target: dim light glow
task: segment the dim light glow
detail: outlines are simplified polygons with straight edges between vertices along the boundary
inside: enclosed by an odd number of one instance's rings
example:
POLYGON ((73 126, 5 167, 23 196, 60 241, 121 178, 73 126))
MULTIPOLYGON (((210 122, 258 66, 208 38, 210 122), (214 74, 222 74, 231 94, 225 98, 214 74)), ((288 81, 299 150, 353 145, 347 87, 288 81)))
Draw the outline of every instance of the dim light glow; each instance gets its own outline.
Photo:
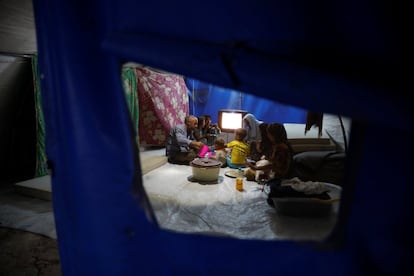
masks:
POLYGON ((241 128, 242 126, 242 114, 240 113, 230 113, 224 112, 222 115, 222 119, 221 124, 223 128, 228 129, 234 129, 241 128))
POLYGON ((227 109, 223 109, 218 111, 218 124, 222 132, 234 132, 235 129, 244 127, 243 126, 243 118, 246 113, 247 115, 247 111, 243 110, 227 109))

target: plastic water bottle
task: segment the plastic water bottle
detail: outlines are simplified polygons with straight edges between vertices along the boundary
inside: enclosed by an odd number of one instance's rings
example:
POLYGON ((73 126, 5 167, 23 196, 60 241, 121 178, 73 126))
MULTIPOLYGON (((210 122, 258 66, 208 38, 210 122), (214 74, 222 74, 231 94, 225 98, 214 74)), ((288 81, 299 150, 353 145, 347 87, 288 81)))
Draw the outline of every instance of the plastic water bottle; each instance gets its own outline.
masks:
POLYGON ((239 191, 243 191, 243 178, 244 176, 243 171, 240 167, 238 170, 238 176, 236 178, 236 189, 239 191))

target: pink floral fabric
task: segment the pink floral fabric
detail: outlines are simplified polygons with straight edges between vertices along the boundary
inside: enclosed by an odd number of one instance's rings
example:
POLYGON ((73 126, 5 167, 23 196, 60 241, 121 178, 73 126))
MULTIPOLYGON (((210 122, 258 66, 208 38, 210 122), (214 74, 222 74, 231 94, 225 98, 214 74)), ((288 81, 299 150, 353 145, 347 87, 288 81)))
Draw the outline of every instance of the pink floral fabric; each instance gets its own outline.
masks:
POLYGON ((138 67, 136 71, 138 91, 139 113, 139 141, 140 145, 164 146, 170 130, 174 125, 183 123, 186 115, 189 113, 189 102, 186 85, 183 77, 178 75, 155 71, 148 68, 138 67))

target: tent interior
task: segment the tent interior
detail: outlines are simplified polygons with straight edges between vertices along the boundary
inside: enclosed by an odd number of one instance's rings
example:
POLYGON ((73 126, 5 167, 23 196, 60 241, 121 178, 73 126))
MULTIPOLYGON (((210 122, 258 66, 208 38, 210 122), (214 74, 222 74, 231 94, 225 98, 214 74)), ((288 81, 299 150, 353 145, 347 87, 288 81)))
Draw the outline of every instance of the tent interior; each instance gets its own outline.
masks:
MULTIPOLYGON (((264 121, 284 123, 288 136, 295 154, 294 159, 297 169, 295 176, 309 183, 324 183, 334 198, 340 199, 345 157, 345 137, 349 137, 350 119, 324 113, 323 123, 318 126, 313 126, 305 133, 307 112, 302 109, 274 102, 242 92, 223 88, 171 73, 133 63, 125 63, 121 73, 125 96, 133 124, 139 152, 143 183, 160 227, 164 229, 188 233, 198 233, 227 236, 236 238, 274 240, 286 239, 295 240, 322 240, 330 234, 336 222, 339 206, 339 202, 331 203, 332 213, 325 216, 313 216, 287 217, 267 204, 265 188, 262 183, 246 179, 243 192, 237 192, 234 187, 235 179, 227 174, 236 171, 228 168, 220 168, 220 178, 210 186, 203 182, 191 181, 192 167, 168 164, 165 149, 166 139, 171 128, 175 125, 183 122, 184 116, 191 114, 198 116, 205 114, 212 114, 212 120, 217 121, 221 110, 237 111, 242 110, 254 114, 264 121), (342 133, 339 118, 344 125, 346 132, 342 133), (175 106, 170 106, 171 102, 179 103, 175 106), (168 121, 161 118, 174 118, 168 121)), ((20 110, 26 110, 15 116, 17 121, 9 126, 11 129, 17 125, 27 133, 11 131, 15 136, 9 139, 13 143, 5 163, 10 168, 2 176, 5 181, 16 183, 14 187, 19 193, 51 201, 51 182, 47 167, 47 158, 44 146, 45 129, 40 99, 41 90, 33 84, 40 82, 37 73, 37 57, 18 57, 2 55, 4 71, 25 66, 26 70, 15 70, 17 78, 6 87, 10 94, 20 90, 24 95, 13 96, 16 102, 22 98, 20 110), (16 85, 22 84, 23 76, 26 71, 28 87, 25 91, 16 85), (19 155, 16 149, 22 149, 14 137, 19 137, 25 146, 19 155)), ((14 213, 6 205, 3 209, 3 224, 11 226, 26 225, 26 229, 55 238, 54 221, 50 213, 47 222, 39 225, 35 220, 20 221, 28 216, 25 212, 14 213)), ((228 130, 220 133, 217 138, 223 138, 227 143, 234 139, 234 130, 228 130)), ((44 208, 32 207, 41 211, 44 220, 44 208)), ((2 79, 6 79, 6 74, 2 74, 2 79)), ((38 205, 39 201, 31 201, 38 205)))
MULTIPOLYGON (((253 114, 263 122, 277 122, 284 123, 291 143, 296 154, 295 158, 298 166, 302 165, 303 170, 298 172, 297 176, 306 181, 318 181, 337 186, 335 191, 337 198, 343 176, 346 137, 350 135, 350 120, 343 117, 346 132, 341 132, 339 120, 341 116, 324 113, 322 125, 314 125, 305 133, 307 114, 305 109, 279 103, 247 93, 221 87, 194 79, 131 62, 126 62, 122 67, 121 75, 126 99, 136 134, 136 142, 140 149, 141 168, 145 187, 160 226, 165 229, 190 233, 208 233, 239 238, 262 239, 302 239, 321 240, 329 234, 335 224, 339 203, 335 203, 332 215, 326 217, 300 218, 278 216, 274 209, 267 206, 264 188, 255 181, 246 181, 244 194, 236 193, 234 187, 234 179, 224 174, 232 169, 221 169, 220 177, 221 185, 200 188, 204 183, 192 183, 187 178, 192 175, 191 167, 168 164, 165 155, 165 142, 170 129, 175 125, 183 122, 184 116, 191 114, 199 117, 205 114, 211 114, 212 122, 218 122, 220 110, 236 111, 241 110, 253 114), (188 215, 193 205, 203 205, 191 211, 193 216, 188 215), (239 222, 249 223, 248 232, 239 222), (170 106, 170 102, 179 102, 178 106, 170 106), (188 198, 199 198, 189 203, 188 198), (168 180, 168 190, 164 184, 168 180), (169 121, 162 118, 174 118, 169 121), (267 209, 270 214, 262 212, 267 209), (173 175, 175 181, 170 180, 173 175)), ((45 129, 41 104, 41 88, 34 85, 39 83, 36 47, 20 49, 10 54, 15 47, 3 45, 1 60, 1 79, 4 84, 3 98, 10 103, 5 105, 2 128, 12 136, 2 142, 4 151, 2 163, 8 173, 2 174, 2 181, 17 183, 15 189, 23 194, 48 200, 52 200, 50 177, 47 170, 47 158, 44 146, 45 129)), ((37 224, 17 222, 8 219, 8 225, 27 225, 27 229, 55 238, 54 221, 49 218, 49 224, 40 229, 37 224)), ((218 134, 227 143, 234 139, 234 130, 227 130, 218 134)), ((15 25, 7 27, 3 33, 14 32, 15 25)), ((4 209, 3 215, 9 218, 10 209, 4 209)), ((15 45, 25 45, 20 41, 15 41, 15 45)), ((16 215, 16 221, 23 215, 16 215)))
MULTIPOLYGON (((372 272, 407 272, 412 249, 406 245, 412 229, 405 224, 413 217, 412 188, 407 183, 412 150, 412 112, 407 101, 399 92, 399 54, 394 22, 389 19, 385 10, 368 13, 368 3, 331 6, 321 10, 302 3, 307 9, 290 4, 259 2, 254 5, 230 1, 206 3, 196 8, 188 0, 176 6, 159 0, 144 4, 131 1, 103 1, 100 5, 63 1, 59 4, 27 0, 18 2, 0 1, 0 130, 2 134, 0 144, 1 185, 7 192, 0 195, 0 223, 5 226, 20 227, 58 239, 63 273, 70 275, 85 272, 102 275, 143 273, 168 274, 188 273, 215 274, 226 272, 246 274, 270 274, 277 268, 283 274, 330 274, 335 270, 345 275, 372 272), (267 203, 266 185, 245 179, 243 191, 236 191, 232 168, 220 168, 218 180, 208 184, 191 178, 194 172, 191 166, 170 164, 165 155, 165 142, 171 127, 184 121, 186 115, 211 115, 213 123, 221 125, 221 111, 241 111, 253 114, 261 121, 283 123, 294 151, 295 176, 303 182, 321 184, 328 192, 332 200, 325 203, 293 200, 274 208, 267 203), (11 184, 20 193, 53 202, 53 210, 46 212, 45 202, 30 199, 31 205, 11 202, 7 196, 11 184), (316 206, 324 206, 324 215, 305 215, 316 206), (407 149, 397 152, 388 142, 396 140, 407 149), (355 21, 351 24, 338 7, 350 11, 355 21), (319 124, 309 120, 311 112, 319 115, 319 124), (295 206, 293 214, 286 214, 282 206, 295 206), (326 21, 335 22, 335 26, 326 26, 326 21)), ((228 143, 234 138, 234 132, 226 130, 217 135, 228 143)))

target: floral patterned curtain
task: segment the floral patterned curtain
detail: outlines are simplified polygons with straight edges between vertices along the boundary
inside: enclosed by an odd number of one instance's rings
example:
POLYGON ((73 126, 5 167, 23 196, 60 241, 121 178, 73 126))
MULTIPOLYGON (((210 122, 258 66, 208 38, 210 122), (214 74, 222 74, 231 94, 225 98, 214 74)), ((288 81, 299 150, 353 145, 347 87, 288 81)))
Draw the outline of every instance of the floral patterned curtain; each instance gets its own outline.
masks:
POLYGON ((179 75, 148 67, 137 66, 135 69, 139 102, 140 113, 139 124, 140 129, 139 134, 140 146, 165 146, 166 141, 171 128, 176 125, 184 122, 185 116, 189 114, 189 101, 187 88, 183 77, 179 75))

